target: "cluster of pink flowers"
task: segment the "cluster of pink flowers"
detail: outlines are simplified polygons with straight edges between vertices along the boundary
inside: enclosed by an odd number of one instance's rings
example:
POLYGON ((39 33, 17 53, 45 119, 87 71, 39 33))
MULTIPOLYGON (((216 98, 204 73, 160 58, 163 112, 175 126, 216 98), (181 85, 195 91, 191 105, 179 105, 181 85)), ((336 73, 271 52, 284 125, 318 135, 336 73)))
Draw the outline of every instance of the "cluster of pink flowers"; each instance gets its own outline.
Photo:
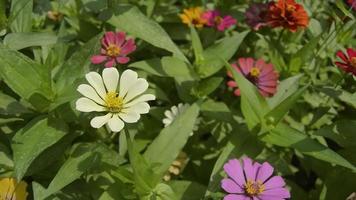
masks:
POLYGON ((223 31, 229 28, 237 23, 237 20, 231 16, 230 15, 224 16, 222 16, 218 10, 208 10, 203 13, 202 18, 206 20, 206 25, 209 27, 214 27, 219 31, 223 31))

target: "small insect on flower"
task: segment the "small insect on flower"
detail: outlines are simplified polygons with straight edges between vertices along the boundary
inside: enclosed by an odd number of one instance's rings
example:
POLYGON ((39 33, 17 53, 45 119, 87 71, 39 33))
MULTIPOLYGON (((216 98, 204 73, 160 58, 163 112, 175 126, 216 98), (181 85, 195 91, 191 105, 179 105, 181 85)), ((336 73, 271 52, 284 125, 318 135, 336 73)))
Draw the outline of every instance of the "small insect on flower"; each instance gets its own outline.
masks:
POLYGON ((242 162, 236 159, 229 160, 224 166, 224 170, 228 176, 228 178, 223 179, 221 183, 221 188, 229 194, 224 197, 224 200, 272 200, 282 200, 290 198, 290 193, 285 187, 286 184, 281 176, 273 176, 274 169, 267 161, 262 164, 253 161, 249 158, 246 157, 242 159, 242 162))
POLYGON ((101 40, 101 51, 99 55, 95 55, 91 57, 91 62, 94 64, 100 64, 106 61, 105 66, 106 67, 113 67, 116 63, 123 64, 130 62, 130 58, 126 56, 136 50, 136 46, 134 40, 131 38, 126 40, 126 36, 125 32, 116 32, 118 33, 110 32, 106 32, 104 36, 101 40))
POLYGON ((147 101, 154 100, 155 96, 151 94, 142 94, 148 89, 148 82, 142 78, 138 78, 137 73, 131 70, 125 70, 120 77, 117 68, 105 68, 102 73, 102 76, 96 72, 90 72, 86 75, 86 79, 90 84, 80 84, 77 89, 84 97, 80 98, 76 101, 76 110, 83 112, 100 112, 105 114, 93 118, 90 123, 92 127, 99 128, 106 124, 108 124, 109 129, 114 132, 119 132, 124 126, 124 122, 129 123, 136 123, 140 118, 140 114, 145 114, 149 112, 150 107, 147 101))
POLYGON ((218 30, 221 31, 223 31, 229 28, 237 23, 237 20, 232 17, 233 16, 228 15, 223 17, 221 16, 219 11, 215 10, 209 10, 203 13, 203 18, 207 21, 206 25, 210 27, 214 27, 218 30))
POLYGON ((206 19, 203 18, 203 9, 200 7, 191 7, 193 8, 184 9, 182 14, 179 14, 179 16, 184 24, 187 24, 188 26, 192 25, 196 27, 197 28, 202 28, 207 23, 206 19))
MULTIPOLYGON (((277 89, 277 85, 279 76, 278 72, 275 71, 273 65, 268 63, 261 59, 256 60, 256 61, 252 58, 239 58, 237 62, 232 64, 232 66, 237 72, 241 74, 258 88, 260 93, 265 97, 272 96, 276 93, 277 89)), ((235 89, 233 93, 237 96, 240 96, 240 90, 236 82, 231 80, 226 83, 231 88, 235 89)), ((233 77, 231 72, 228 72, 228 76, 231 78, 233 77)))
POLYGON ((3 178, 1 179, 0 180, 0 200, 26 200, 28 195, 27 190, 26 192, 27 184, 27 183, 23 181, 22 180, 19 184, 14 178, 3 178))
POLYGON ((246 10, 245 15, 246 21, 249 26, 254 30, 256 31, 265 26, 267 26, 267 18, 268 4, 264 3, 254 3, 250 5, 250 7, 246 10))
POLYGON ((309 22, 309 18, 307 13, 302 5, 295 2, 295 0, 278 0, 278 2, 272 2, 269 4, 267 20, 269 25, 274 28, 275 27, 282 27, 291 31, 292 32, 296 32, 299 27, 301 28, 305 28, 308 26, 309 22))
POLYGON ((352 73, 355 77, 356 75, 356 50, 351 48, 348 48, 346 52, 348 53, 346 55, 343 51, 338 51, 336 55, 344 62, 335 62, 336 65, 341 69, 348 73, 352 73))

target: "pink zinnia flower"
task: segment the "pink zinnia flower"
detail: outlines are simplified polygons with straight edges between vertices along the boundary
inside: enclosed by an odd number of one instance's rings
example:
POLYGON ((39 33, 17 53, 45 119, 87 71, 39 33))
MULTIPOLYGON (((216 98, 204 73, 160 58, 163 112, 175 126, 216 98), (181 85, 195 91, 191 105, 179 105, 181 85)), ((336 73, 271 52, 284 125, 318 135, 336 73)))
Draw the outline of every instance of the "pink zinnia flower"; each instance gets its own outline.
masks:
POLYGON ((233 17, 229 15, 222 17, 219 12, 220 11, 214 10, 210 10, 203 13, 203 18, 207 20, 207 21, 206 25, 210 27, 215 27, 220 31, 224 31, 224 30, 229 28, 237 23, 237 20, 233 18, 233 17))
POLYGON ((336 65, 343 70, 348 73, 351 73, 356 76, 356 50, 351 48, 348 48, 347 50, 347 54, 341 51, 338 51, 336 55, 340 58, 341 58, 343 62, 335 62, 336 65))
POLYGON ((350 6, 355 10, 356 10, 356 0, 349 0, 347 1, 350 6))
POLYGON ((224 197, 224 200, 283 200, 290 197, 290 193, 285 187, 286 184, 281 176, 273 176, 274 169, 267 161, 262 164, 255 162, 254 164, 251 159, 246 157, 242 159, 242 163, 236 159, 229 160, 224 166, 224 170, 229 178, 223 179, 221 183, 221 187, 229 194, 224 197))
MULTIPOLYGON (((276 93, 277 89, 277 84, 279 76, 278 72, 275 71, 273 65, 269 63, 265 63, 265 61, 261 59, 256 60, 256 61, 252 58, 239 58, 237 62, 232 64, 232 66, 237 72, 241 74, 258 88, 261 94, 266 97, 268 96, 272 96, 276 93)), ((231 80, 227 84, 228 86, 235 89, 234 94, 240 97, 240 90, 236 82, 231 80)), ((232 73, 228 71, 228 76, 232 78, 232 73)))
POLYGON ((250 5, 250 7, 246 10, 245 15, 246 21, 249 26, 254 30, 256 31, 260 29, 262 27, 267 25, 267 18, 268 4, 262 3, 254 3, 250 5))
POLYGON ((128 63, 130 59, 127 55, 134 51, 135 51, 136 47, 135 43, 133 39, 126 39, 126 35, 125 32, 116 32, 118 33, 110 32, 106 32, 104 36, 101 40, 101 44, 102 46, 100 55, 95 55, 91 57, 91 62, 94 64, 99 64, 104 62, 105 60, 105 67, 112 67, 117 63, 123 64, 128 63))

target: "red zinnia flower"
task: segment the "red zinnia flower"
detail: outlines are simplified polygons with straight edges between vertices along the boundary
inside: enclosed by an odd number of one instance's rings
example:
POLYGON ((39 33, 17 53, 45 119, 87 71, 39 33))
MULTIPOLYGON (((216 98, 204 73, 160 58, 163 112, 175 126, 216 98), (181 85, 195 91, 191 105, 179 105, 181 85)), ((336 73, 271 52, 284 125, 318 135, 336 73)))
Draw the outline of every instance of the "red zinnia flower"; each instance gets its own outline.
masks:
POLYGON ((250 5, 250 7, 246 10, 245 15, 246 21, 249 26, 254 30, 256 31, 258 30, 262 27, 267 25, 267 18, 266 20, 268 8, 268 4, 262 3, 254 3, 250 5))
POLYGON ((92 56, 91 61, 94 64, 99 64, 105 62, 103 61, 108 61, 105 63, 105 67, 112 67, 117 63, 123 64, 128 63, 130 59, 127 55, 134 51, 135 51, 136 47, 135 43, 133 39, 126 39, 126 35, 125 32, 116 32, 118 33, 110 32, 106 32, 104 36, 101 41, 102 46, 100 55, 96 55, 92 56))
MULTIPOLYGON (((232 66, 237 72, 241 74, 258 88, 261 94, 266 97, 268 96, 272 96, 276 93, 277 89, 277 84, 279 76, 278 72, 275 71, 273 65, 269 63, 265 63, 265 61, 261 59, 255 60, 252 58, 240 58, 237 62, 232 64, 232 66)), ((234 93, 236 96, 240 96, 240 90, 236 82, 231 80, 227 84, 228 86, 235 89, 234 93)), ((228 71, 228 76, 232 78, 232 73, 228 71)))
POLYGON ((347 1, 350 6, 355 10, 356 10, 356 0, 349 0, 347 1))
POLYGON ((278 0, 278 2, 271 2, 269 5, 269 9, 267 18, 268 24, 274 28, 275 27, 282 27, 288 29, 293 32, 297 31, 298 27, 305 28, 306 28, 309 22, 309 18, 306 11, 305 10, 302 5, 295 2, 295 0, 278 0))
POLYGON ((356 50, 351 48, 348 48, 347 51, 347 55, 343 52, 342 51, 338 51, 336 55, 344 61, 345 62, 335 62, 336 65, 343 70, 348 73, 351 73, 356 76, 356 50))

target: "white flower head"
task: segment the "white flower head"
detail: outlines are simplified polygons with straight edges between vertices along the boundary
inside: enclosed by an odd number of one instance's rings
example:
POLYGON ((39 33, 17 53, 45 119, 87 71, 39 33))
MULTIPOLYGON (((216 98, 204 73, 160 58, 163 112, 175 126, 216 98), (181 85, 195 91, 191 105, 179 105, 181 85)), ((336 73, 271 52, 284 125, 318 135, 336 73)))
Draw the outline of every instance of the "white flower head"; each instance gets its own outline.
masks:
MULTIPOLYGON (((166 110, 164 113, 164 115, 167 117, 162 120, 164 127, 165 127, 169 126, 177 117, 189 107, 189 104, 186 104, 180 103, 176 106, 172 106, 170 110, 166 110)), ((199 120, 197 119, 194 126, 193 130, 194 131, 198 130, 198 126, 199 120)), ((193 135, 193 132, 192 133, 189 135, 193 135)))
POLYGON ((151 94, 142 94, 148 89, 148 82, 142 78, 138 78, 137 73, 131 70, 125 70, 120 77, 118 70, 115 68, 105 68, 102 73, 102 77, 98 72, 90 72, 86 74, 86 79, 89 84, 80 84, 77 89, 84 97, 80 98, 76 101, 76 110, 83 112, 100 112, 104 114, 93 118, 90 123, 92 127, 99 128, 106 124, 107 124, 111 131, 118 132, 124 128, 124 122, 129 123, 134 123, 138 121, 141 115, 149 112, 150 107, 147 101, 154 100, 155 96, 151 94))

